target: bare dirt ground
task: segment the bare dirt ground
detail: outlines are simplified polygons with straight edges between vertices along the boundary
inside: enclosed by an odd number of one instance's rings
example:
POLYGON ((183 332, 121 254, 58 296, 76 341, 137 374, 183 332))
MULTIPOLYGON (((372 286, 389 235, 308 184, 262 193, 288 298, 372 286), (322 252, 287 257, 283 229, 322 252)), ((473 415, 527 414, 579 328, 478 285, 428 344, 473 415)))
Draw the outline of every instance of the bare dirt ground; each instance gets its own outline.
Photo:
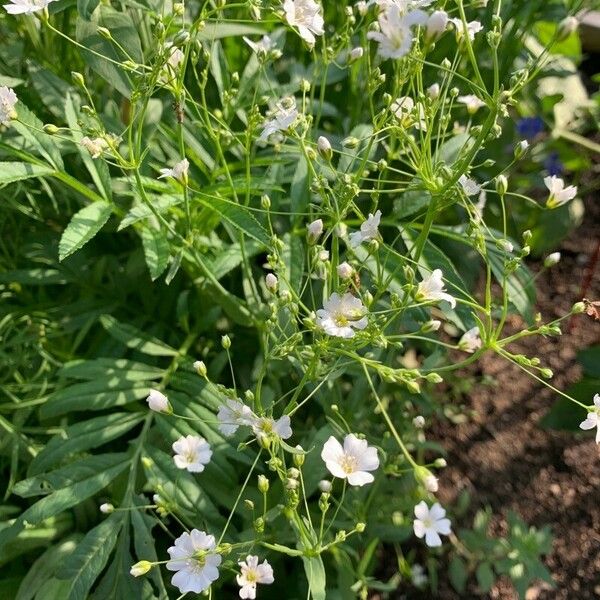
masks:
MULTIPOLYGON (((483 357, 473 375, 487 375, 495 381, 495 386, 474 386, 464 403, 475 413, 465 424, 440 423, 430 435, 444 445, 448 452, 448 467, 441 473, 439 498, 442 503, 451 505, 465 487, 471 493, 473 509, 488 504, 495 513, 494 533, 506 531, 506 515, 511 510, 519 514, 526 522, 536 526, 551 525, 554 537, 553 549, 545 560, 557 587, 550 589, 544 584, 533 586, 527 593, 528 600, 563 600, 600 598, 600 447, 595 444, 593 434, 581 435, 544 429, 538 423, 558 397, 553 392, 526 375, 517 367, 491 354, 483 357)), ((546 322, 568 312, 573 303, 581 298, 582 281, 591 279, 586 295, 589 299, 600 300, 600 275, 598 266, 591 273, 600 234, 600 208, 596 198, 587 198, 585 223, 561 245, 562 261, 539 278, 538 308, 546 322)), ((600 342, 600 324, 586 315, 580 315, 564 326, 562 336, 544 339, 540 337, 527 338, 513 345, 512 350, 531 357, 537 356, 554 371, 553 385, 562 390, 580 377, 581 370, 576 361, 576 352, 600 342)), ((508 582, 500 581, 486 597, 505 600, 517 598, 508 582)), ((446 581, 441 581, 440 597, 446 599, 459 598, 446 581)), ((474 587, 467 597, 479 598, 474 587)), ((512 324, 517 329, 520 324, 516 317, 512 324)))

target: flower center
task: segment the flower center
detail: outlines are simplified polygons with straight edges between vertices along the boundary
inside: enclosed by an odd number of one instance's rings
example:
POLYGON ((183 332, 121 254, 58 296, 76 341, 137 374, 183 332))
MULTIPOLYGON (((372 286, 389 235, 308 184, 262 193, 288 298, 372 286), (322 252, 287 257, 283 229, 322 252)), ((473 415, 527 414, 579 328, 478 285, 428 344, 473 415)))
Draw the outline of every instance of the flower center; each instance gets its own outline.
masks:
POLYGON ((341 467, 346 474, 350 474, 356 472, 357 468, 358 461, 357 461, 356 457, 348 455, 344 455, 340 462, 341 467))
POLYGON ((185 460, 190 464, 194 463, 196 459, 196 453, 190 450, 184 454, 185 460))
POLYGON ((258 580, 258 575, 255 570, 249 569, 251 570, 246 571, 245 576, 246 581, 251 584, 257 582, 258 580))
POLYGON ((433 527, 434 523, 433 519, 431 517, 427 517, 421 520, 424 526, 426 529, 430 529, 433 527))
POLYGON ((337 313, 334 317, 334 320, 337 326, 342 327, 344 327, 348 325, 349 320, 346 315, 345 315, 341 313, 337 313))

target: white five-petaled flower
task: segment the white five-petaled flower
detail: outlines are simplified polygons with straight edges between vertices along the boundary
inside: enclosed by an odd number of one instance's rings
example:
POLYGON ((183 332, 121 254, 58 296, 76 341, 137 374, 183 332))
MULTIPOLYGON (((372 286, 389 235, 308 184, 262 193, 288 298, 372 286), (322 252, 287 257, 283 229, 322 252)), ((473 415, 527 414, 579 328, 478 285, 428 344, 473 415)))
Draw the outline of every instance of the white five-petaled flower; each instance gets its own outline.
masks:
POLYGON ((392 4, 384 9, 378 17, 380 31, 372 31, 368 32, 367 37, 379 43, 378 50, 379 55, 386 59, 390 58, 395 59, 401 58, 409 52, 413 41, 414 36, 411 27, 424 24, 427 20, 427 14, 420 10, 414 10, 404 13, 397 4, 392 4))
POLYGON ((350 485, 357 486, 362 486, 374 481, 374 476, 368 471, 374 471, 380 466, 376 447, 369 447, 367 441, 357 438, 353 433, 345 436, 343 445, 332 435, 325 443, 321 452, 321 456, 331 474, 335 477, 347 480, 350 485))
POLYGON ((577 191, 577 186, 571 186, 565 187, 563 179, 553 175, 544 178, 544 182, 550 193, 546 205, 549 208, 556 208, 575 198, 577 191))
POLYGON ((146 400, 150 409, 157 412, 163 412, 167 413, 172 412, 172 409, 168 399, 164 394, 159 391, 155 389, 150 389, 149 394, 146 400))
POLYGON ((250 47, 257 56, 261 57, 265 57, 275 46, 274 42, 268 35, 264 35, 259 42, 255 42, 245 36, 243 38, 244 42, 250 47))
POLYGON ((290 423, 290 418, 288 415, 284 415, 276 420, 270 417, 255 417, 252 423, 252 429, 254 433, 259 441, 272 436, 276 436, 282 439, 287 439, 292 436, 292 431, 290 423))
POLYGON ((472 196, 478 194, 481 190, 481 186, 473 180, 469 178, 465 175, 461 175, 458 181, 463 189, 463 190, 467 196, 472 196))
POLYGON ((15 105, 18 99, 16 94, 13 89, 6 86, 0 86, 0 124, 7 126, 10 124, 11 119, 16 117, 15 105))
POLYGON ((166 564, 166 568, 177 573, 172 577, 171 582, 183 594, 190 592, 198 594, 208 589, 212 583, 218 579, 219 575, 218 567, 221 563, 221 556, 215 552, 216 542, 214 537, 196 529, 192 529, 190 533, 185 532, 175 540, 174 545, 167 550, 171 558, 166 564))
POLYGON ((397 98, 391 105, 390 109, 402 127, 407 128, 413 125, 418 129, 426 131, 427 127, 426 126, 425 113, 423 105, 419 103, 415 104, 414 100, 407 96, 397 98))
POLYGON ((476 113, 479 108, 486 106, 485 102, 475 95, 471 94, 469 95, 459 96, 456 101, 466 105, 467 110, 470 115, 476 113))
MULTIPOLYGON (((473 41, 476 34, 480 32, 483 28, 482 24, 478 21, 471 21, 466 24, 466 32, 469 38, 469 40, 473 41)), ((462 20, 458 18, 453 18, 448 20, 455 26, 457 39, 460 41, 463 37, 465 33, 465 28, 462 20)))
POLYGON ((449 535, 451 531, 451 523, 449 519, 445 518, 446 512, 439 503, 435 503, 429 509, 425 501, 421 501, 414 508, 415 519, 413 525, 415 535, 419 538, 425 537, 426 544, 430 547, 436 547, 441 546, 442 542, 440 535, 449 535))
POLYGON ((217 417, 220 423, 218 427, 221 432, 226 436, 230 436, 234 434, 240 426, 251 426, 257 418, 250 408, 239 400, 227 399, 224 405, 221 406, 218 412, 217 417))
POLYGON ((102 153, 108 146, 108 144, 104 138, 99 137, 92 139, 86 136, 80 140, 80 144, 91 154, 92 159, 96 159, 100 157, 102 153))
POLYGON ((439 269, 435 269, 431 274, 420 282, 417 289, 416 296, 417 301, 434 301, 443 300, 448 301, 452 308, 456 308, 456 301, 454 297, 446 292, 445 291, 443 279, 443 272, 439 269))
POLYGON ((172 444, 172 448, 175 454, 173 458, 176 466, 180 469, 185 469, 190 472, 199 473, 205 469, 205 465, 209 463, 212 453, 210 446, 204 438, 193 435, 189 435, 181 437, 172 444))
POLYGON ((370 241, 377 238, 378 234, 378 229, 382 213, 378 209, 374 215, 369 213, 368 218, 361 224, 359 232, 350 233, 350 246, 354 248, 358 247, 362 243, 366 241, 370 241))
POLYGON ((579 427, 584 430, 589 430, 597 427, 596 436, 595 440, 597 444, 600 444, 600 394, 595 394, 593 401, 595 406, 594 412, 588 412, 585 420, 581 422, 579 427))
POLYGON ((324 32, 324 20, 321 11, 321 6, 312 0, 284 0, 283 6, 286 20, 290 26, 297 28, 301 38, 310 46, 314 46, 316 40, 315 36, 321 36, 324 32))
POLYGON ((458 345, 459 349, 469 353, 473 353, 477 350, 481 348, 482 342, 480 335, 479 328, 474 326, 473 328, 464 333, 460 340, 458 345))
POLYGON ((448 14, 442 10, 435 11, 428 17, 426 25, 426 38, 430 41, 436 41, 446 30, 448 22, 448 14))
POLYGON ((355 329, 362 330, 366 328, 368 324, 368 320, 366 316, 367 310, 360 299, 348 292, 341 296, 334 292, 324 304, 324 308, 317 311, 317 326, 321 328, 327 334, 331 336, 349 339, 355 336, 355 329))
POLYGON ((275 108, 270 112, 270 116, 266 119, 263 125, 263 130, 257 141, 264 142, 268 140, 269 136, 279 132, 284 132, 289 129, 296 120, 298 116, 295 99, 291 97, 283 99, 276 103, 275 108))
POLYGON ((241 571, 236 577, 237 582, 240 587, 239 594, 240 598, 254 600, 256 597, 256 588, 257 584, 271 584, 274 582, 273 569, 266 559, 259 565, 257 556, 248 555, 246 560, 238 563, 241 571))
POLYGON ((161 174, 158 179, 166 178, 167 177, 171 177, 177 180, 182 184, 186 184, 188 179, 189 163, 188 159, 184 159, 177 163, 171 168, 163 168, 159 170, 161 174))
POLYGON ((5 4, 4 7, 7 12, 12 15, 23 14, 31 14, 45 9, 53 0, 11 0, 11 4, 5 4))

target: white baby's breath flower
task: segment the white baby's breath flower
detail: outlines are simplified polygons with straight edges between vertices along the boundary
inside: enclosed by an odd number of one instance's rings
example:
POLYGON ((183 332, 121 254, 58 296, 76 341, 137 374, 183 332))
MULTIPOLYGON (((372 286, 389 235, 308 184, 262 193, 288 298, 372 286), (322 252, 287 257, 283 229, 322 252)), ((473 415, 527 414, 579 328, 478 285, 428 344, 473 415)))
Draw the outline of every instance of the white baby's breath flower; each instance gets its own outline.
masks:
POLYGON ((192 529, 190 533, 185 532, 175 540, 174 545, 167 550, 171 558, 166 564, 166 568, 171 571, 176 571, 170 582, 183 594, 191 592, 198 595, 209 588, 213 582, 217 580, 219 576, 218 568, 221 563, 221 556, 215 552, 216 542, 214 537, 196 529, 192 529))
POLYGON ((339 264, 336 270, 338 275, 341 279, 348 279, 353 276, 354 271, 353 267, 347 262, 343 262, 339 264))
POLYGON ((458 96, 457 101, 461 103, 466 105, 469 114, 474 114, 482 107, 486 106, 485 102, 475 95, 471 94, 470 95, 458 96))
POLYGON ((426 25, 426 39, 430 41, 436 41, 446 30, 448 23, 448 14, 442 10, 435 11, 428 17, 426 25))
POLYGON ((169 413, 173 411, 167 397, 162 393, 155 389, 150 389, 149 394, 146 400, 150 409, 157 412, 169 413))
MULTIPOLYGON (((472 21, 467 23, 466 28, 466 32, 470 40, 473 41, 476 34, 480 32, 483 28, 482 24, 478 21, 472 21)), ((453 18, 448 20, 455 26, 456 32, 456 36, 459 41, 464 37, 465 32, 465 28, 463 23, 461 19, 457 18, 453 18)))
POLYGON ((237 582, 240 587, 239 598, 254 600, 256 597, 256 588, 257 584, 271 584, 274 582, 273 569, 266 559, 260 565, 258 562, 258 556, 248 555, 246 560, 238 563, 241 571, 236 577, 237 582))
POLYGON ((445 535, 449 535, 451 531, 451 523, 449 519, 445 518, 446 512, 439 503, 434 503, 430 509, 425 501, 421 501, 414 508, 415 519, 413 525, 415 535, 419 538, 425 537, 426 544, 430 547, 437 547, 442 545, 440 534, 445 535))
POLYGON ((172 444, 172 448, 175 454, 173 458, 176 466, 180 469, 184 469, 190 472, 199 473, 205 469, 205 465, 209 463, 212 453, 210 446, 203 437, 192 435, 188 435, 181 437, 172 444))
POLYGON ((461 175, 458 181, 460 184, 464 192, 468 196, 472 196, 480 193, 481 189, 481 186, 471 179, 464 175, 461 175))
POLYGON ((56 0, 11 0, 11 3, 3 5, 3 6, 7 12, 12 15, 25 14, 32 14, 44 10, 49 4, 56 0))
POLYGON ((368 218, 361 224, 359 232, 350 233, 350 245, 353 249, 361 245, 363 242, 372 240, 378 238, 378 229, 382 213, 378 209, 374 215, 369 213, 368 218))
POLYGON ((291 437, 292 433, 290 417, 288 415, 284 415, 276 420, 270 417, 254 417, 252 424, 252 429, 258 440, 269 438, 274 436, 285 440, 291 437))
POLYGON ((168 56, 161 75, 161 80, 165 83, 175 78, 185 58, 185 53, 171 42, 166 42, 165 46, 168 56))
POLYGON ((171 168, 163 168, 159 170, 161 174, 158 179, 166 178, 167 177, 171 177, 183 184, 186 184, 188 179, 189 163, 188 159, 184 159, 177 163, 171 168))
POLYGON ((244 42, 252 49, 255 54, 261 58, 266 57, 271 50, 275 47, 275 43, 268 35, 264 35, 259 42, 255 42, 245 36, 243 38, 244 42))
POLYGON ((99 137, 92 139, 86 136, 80 140, 80 144, 91 154, 92 159, 96 159, 100 157, 103 151, 108 148, 108 144, 104 138, 99 137))
POLYGON ((6 86, 0 86, 0 124, 7 126, 10 124, 11 119, 16 118, 17 114, 14 108, 18 99, 16 94, 13 89, 6 86))
POLYGON ((481 348, 482 342, 479 331, 478 327, 474 327, 466 332, 465 332, 459 341, 458 347, 462 350, 469 353, 473 353, 477 350, 481 348))
POLYGON ((597 428, 595 442, 600 445, 600 394, 595 394, 593 399, 594 405, 594 412, 588 412, 585 420, 580 423, 579 427, 584 430, 589 430, 597 428))
POLYGON ((418 302, 429 301, 436 301, 443 300, 448 301, 452 308, 456 308, 456 302, 455 298, 446 292, 445 289, 443 279, 443 272, 439 269, 435 269, 431 274, 420 282, 417 288, 416 299, 418 302))
POLYGON ((368 324, 368 320, 366 316, 367 310, 360 299, 355 297, 348 292, 341 296, 334 292, 324 304, 324 308, 317 311, 317 326, 321 328, 325 333, 331 336, 349 339, 355 336, 355 329, 362 330, 366 328, 368 324))
POLYGON ((350 485, 357 486, 362 486, 374 481, 374 476, 368 471, 374 471, 380 466, 376 448, 368 446, 368 441, 357 438, 353 433, 345 436, 343 445, 332 435, 325 443, 321 452, 321 456, 331 474, 335 477, 347 480, 350 485))
POLYGON ((321 36, 324 32, 324 21, 321 12, 321 6, 312 0, 284 0, 283 8, 285 13, 286 20, 290 26, 297 28, 301 38, 310 46, 314 46, 316 40, 315 36, 321 36))
POLYGON ((407 96, 397 98, 391 105, 390 109, 402 127, 407 128, 413 125, 418 129, 426 131, 427 127, 426 126, 425 113, 423 105, 419 103, 415 104, 414 100, 407 96))
POLYGON ((427 14, 420 10, 414 10, 404 13, 397 4, 392 4, 383 10, 378 17, 379 27, 380 31, 370 31, 367 35, 368 39, 372 39, 378 43, 378 52, 381 57, 385 59, 396 59, 404 57, 410 50, 414 37, 414 35, 411 28, 416 25, 423 25, 427 20, 427 14))
POLYGON ((544 178, 544 183, 549 191, 549 196, 545 205, 549 208, 556 208, 575 198, 577 191, 577 186, 571 186, 565 187, 563 179, 553 175, 544 178))
POLYGON ((435 83, 433 84, 427 88, 427 93, 429 97, 433 100, 435 100, 439 97, 440 91, 440 87, 439 83, 435 83))
POLYGON ((296 108, 296 103, 294 97, 289 97, 283 99, 276 103, 275 108, 270 112, 270 116, 266 119, 263 125, 263 130, 257 141, 264 142, 268 140, 271 135, 281 132, 285 132, 291 127, 298 117, 298 112, 296 108))
POLYGON ((217 417, 220 423, 218 427, 221 432, 226 436, 230 436, 234 434, 240 426, 251 426, 257 417, 249 407, 244 404, 239 400, 227 399, 218 412, 217 417))
POLYGON ((364 49, 360 46, 359 46, 352 49, 349 54, 349 62, 351 63, 355 62, 363 57, 364 53, 364 49))
POLYGON ((426 490, 432 493, 436 493, 439 489, 438 480, 433 474, 428 474, 425 478, 423 482, 426 490))

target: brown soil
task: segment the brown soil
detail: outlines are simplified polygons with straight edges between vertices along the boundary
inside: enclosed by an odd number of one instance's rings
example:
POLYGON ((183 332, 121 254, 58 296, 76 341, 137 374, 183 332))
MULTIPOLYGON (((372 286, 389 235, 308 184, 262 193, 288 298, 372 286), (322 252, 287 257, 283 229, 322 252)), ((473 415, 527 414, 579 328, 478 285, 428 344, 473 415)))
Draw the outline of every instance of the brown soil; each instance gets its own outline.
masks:
MULTIPOLYGON (((511 364, 490 353, 482 359, 471 374, 492 377, 495 383, 493 387, 475 385, 465 402, 475 415, 464 424, 439 423, 429 436, 441 442, 448 452, 448 467, 441 473, 439 499, 444 504, 452 505, 464 488, 471 493, 473 509, 489 504, 494 512, 494 534, 506 531, 506 514, 511 510, 519 514, 526 522, 536 526, 551 525, 554 537, 553 549, 545 560, 555 582, 554 590, 542 582, 528 590, 527 599, 554 600, 600 598, 600 447, 595 445, 593 434, 581 435, 543 429, 538 423, 557 398, 555 394, 511 364)), ((539 278, 538 308, 546 322, 568 312, 573 303, 581 298, 581 288, 597 250, 600 206, 591 198, 586 207, 585 223, 561 245, 562 261, 539 278)), ((563 390, 582 374, 575 358, 578 351, 600 341, 600 324, 582 314, 563 326, 563 336, 549 338, 531 337, 514 344, 511 349, 531 357, 537 356, 554 371, 553 385, 563 390)), ((508 582, 500 581, 486 597, 511 600, 517 596, 508 582)), ((586 295, 589 299, 600 300, 600 278, 597 267, 586 295)), ((459 598, 446 581, 441 581, 441 597, 445 599, 459 598)), ((508 326, 518 331, 522 325, 516 317, 508 326)), ((479 597, 474 590, 467 597, 479 597)))

